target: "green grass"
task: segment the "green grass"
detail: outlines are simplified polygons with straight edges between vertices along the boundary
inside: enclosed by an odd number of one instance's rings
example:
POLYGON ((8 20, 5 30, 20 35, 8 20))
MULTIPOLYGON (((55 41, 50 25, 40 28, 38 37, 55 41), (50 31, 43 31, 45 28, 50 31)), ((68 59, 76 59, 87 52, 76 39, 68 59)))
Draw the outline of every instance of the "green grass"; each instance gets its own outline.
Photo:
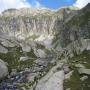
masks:
POLYGON ((79 64, 83 64, 86 68, 90 69, 90 51, 85 51, 87 50, 83 51, 83 53, 72 58, 68 60, 68 62, 71 66, 72 63, 72 65, 79 64))
POLYGON ((37 58, 35 54, 34 53, 33 49, 31 49, 31 51, 26 53, 26 55, 32 58, 37 58))
POLYGON ((81 64, 85 66, 86 68, 90 69, 90 51, 86 51, 86 49, 82 54, 75 56, 72 58, 68 60, 68 64, 70 68, 70 69, 74 71, 70 78, 71 79, 66 79, 64 83, 64 89, 67 90, 65 89, 70 88, 70 90, 90 90, 90 75, 88 75, 88 79, 87 79, 83 81, 80 80, 81 77, 85 75, 82 74, 82 75, 79 74, 78 69, 75 65, 77 64, 81 64))
POLYGON ((68 24, 73 25, 75 25, 81 27, 85 26, 88 22, 90 17, 90 12, 88 11, 82 11, 81 14, 75 16, 70 20, 68 24))
POLYGON ((70 88, 70 90, 82 90, 82 83, 80 79, 80 76, 77 70, 75 70, 71 76, 70 79, 65 80, 64 86, 66 87, 64 87, 65 89, 66 90, 66 88, 70 88))
POLYGON ((27 53, 24 53, 20 47, 16 47, 12 48, 8 48, 9 50, 10 51, 6 54, 0 53, 0 59, 1 59, 9 64, 8 65, 9 72, 11 72, 11 69, 17 69, 19 71, 27 67, 31 67, 33 64, 33 60, 29 59, 31 60, 24 61, 20 61, 20 57, 23 56, 36 57, 33 53, 32 51, 27 53))
POLYGON ((66 79, 64 82, 64 90, 67 90, 65 89, 70 88, 70 90, 90 90, 90 76, 87 77, 89 78, 83 81, 80 80, 80 78, 84 75, 80 75, 77 70, 74 70, 74 71, 71 76, 70 79, 66 79))
POLYGON ((38 44, 38 42, 36 48, 39 49, 45 49, 45 46, 41 44, 38 44))

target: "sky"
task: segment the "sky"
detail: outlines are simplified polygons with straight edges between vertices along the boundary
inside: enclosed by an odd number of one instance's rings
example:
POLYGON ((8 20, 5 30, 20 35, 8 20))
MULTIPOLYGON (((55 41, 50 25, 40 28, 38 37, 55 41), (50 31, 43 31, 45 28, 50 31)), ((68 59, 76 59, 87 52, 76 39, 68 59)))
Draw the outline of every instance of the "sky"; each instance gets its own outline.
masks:
POLYGON ((90 3, 90 0, 0 0, 0 12, 1 12, 6 9, 13 8, 17 8, 15 9, 26 7, 42 8, 44 8, 57 9, 65 6, 74 6, 79 8, 83 8, 85 6, 89 3, 90 3))

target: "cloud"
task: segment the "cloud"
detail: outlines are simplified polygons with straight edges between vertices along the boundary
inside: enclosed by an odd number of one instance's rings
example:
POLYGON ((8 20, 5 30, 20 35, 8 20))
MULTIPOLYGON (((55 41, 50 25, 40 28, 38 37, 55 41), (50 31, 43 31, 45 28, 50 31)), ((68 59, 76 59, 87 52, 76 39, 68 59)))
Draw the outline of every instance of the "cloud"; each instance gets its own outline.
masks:
POLYGON ((90 0, 77 0, 74 4, 73 6, 80 7, 78 8, 83 8, 85 6, 89 3, 90 3, 90 0))
POLYGON ((40 7, 41 6, 39 2, 35 0, 32 1, 34 1, 34 5, 33 5, 26 0, 0 0, 0 12, 1 12, 6 9, 12 8, 16 8, 19 9, 17 8, 28 7, 40 7))

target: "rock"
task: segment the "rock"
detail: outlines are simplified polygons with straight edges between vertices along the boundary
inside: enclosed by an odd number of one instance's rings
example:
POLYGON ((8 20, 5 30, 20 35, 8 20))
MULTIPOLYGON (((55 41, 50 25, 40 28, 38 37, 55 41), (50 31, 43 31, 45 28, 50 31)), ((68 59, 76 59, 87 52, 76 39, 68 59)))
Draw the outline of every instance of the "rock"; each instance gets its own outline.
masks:
POLYGON ((68 90, 72 90, 69 88, 65 89, 68 90))
POLYGON ((75 67, 80 68, 84 68, 86 67, 82 64, 75 64, 75 67))
POLYGON ((70 79, 71 74, 72 76, 73 71, 71 71, 65 75, 65 79, 70 79))
POLYGON ((43 83, 40 83, 37 85, 35 90, 63 90, 63 84, 64 76, 64 72, 62 71, 60 71, 55 73, 49 78, 46 79, 48 80, 41 82, 43 83))
POLYGON ((3 78, 8 75, 8 69, 5 62, 0 59, 0 79, 3 78))
POLYGON ((0 53, 6 53, 4 54, 8 53, 8 50, 4 47, 0 45, 0 53))
POLYGON ((12 76, 17 74, 17 70, 16 69, 12 69, 10 76, 11 75, 12 76))
POLYGON ((46 53, 43 51, 45 50, 37 49, 38 57, 43 58, 47 57, 46 56, 46 53))
POLYGON ((27 78, 28 82, 33 82, 34 81, 36 76, 38 76, 39 73, 31 73, 27 75, 27 78))
POLYGON ((49 62, 44 59, 37 59, 33 62, 39 66, 43 66, 46 67, 48 63, 49 62))
POLYGON ((15 47, 15 44, 10 42, 7 40, 3 40, 1 43, 6 47, 15 47))
POLYGON ((20 61, 25 61, 29 59, 29 57, 20 57, 20 61))
POLYGON ((83 81, 89 78, 88 77, 88 76, 84 76, 79 79, 83 81))
POLYGON ((90 69, 87 69, 81 68, 78 70, 80 74, 85 74, 90 75, 90 69))
POLYGON ((68 65, 64 65, 63 68, 63 69, 65 73, 65 74, 69 72, 70 70, 68 65))
POLYGON ((21 44, 20 44, 22 48, 23 51, 26 52, 30 52, 31 51, 31 47, 28 45, 23 43, 21 44))

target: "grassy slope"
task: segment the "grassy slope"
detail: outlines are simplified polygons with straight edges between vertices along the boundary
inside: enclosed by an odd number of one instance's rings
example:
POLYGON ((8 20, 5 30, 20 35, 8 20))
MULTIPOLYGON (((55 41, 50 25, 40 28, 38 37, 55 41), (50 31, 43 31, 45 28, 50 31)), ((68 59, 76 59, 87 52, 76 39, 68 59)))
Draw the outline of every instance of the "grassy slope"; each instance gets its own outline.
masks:
POLYGON ((81 64, 85 66, 86 68, 90 69, 90 51, 84 51, 83 53, 74 57, 70 59, 69 59, 68 63, 71 70, 74 70, 73 74, 71 75, 70 79, 65 80, 64 85, 65 87, 64 86, 65 90, 66 90, 66 88, 72 88, 69 90, 90 90, 90 75, 87 75, 88 77, 89 78, 83 81, 80 80, 81 77, 85 75, 80 75, 78 71, 78 68, 74 66, 76 65, 74 64, 81 64))

